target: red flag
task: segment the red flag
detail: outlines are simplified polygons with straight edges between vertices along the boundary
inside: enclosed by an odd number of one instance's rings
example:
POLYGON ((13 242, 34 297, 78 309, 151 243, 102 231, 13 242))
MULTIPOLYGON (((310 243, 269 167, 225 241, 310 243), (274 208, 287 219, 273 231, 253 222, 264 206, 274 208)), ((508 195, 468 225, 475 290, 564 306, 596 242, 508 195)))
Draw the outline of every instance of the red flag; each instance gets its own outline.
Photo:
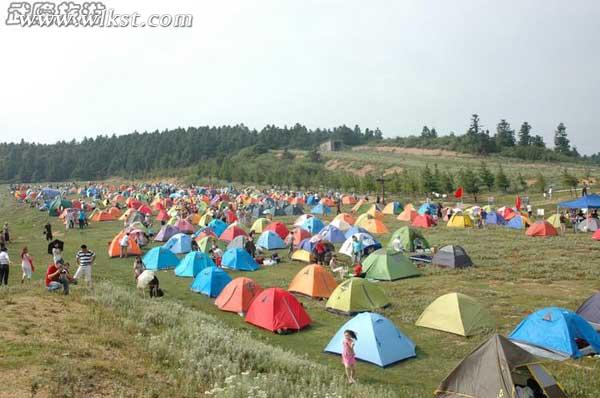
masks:
POLYGON ((454 197, 458 199, 461 199, 463 195, 463 189, 460 185, 454 193, 454 197))
POLYGON ((519 195, 517 195, 516 198, 515 202, 515 206, 517 210, 520 210, 521 206, 521 199, 519 195))

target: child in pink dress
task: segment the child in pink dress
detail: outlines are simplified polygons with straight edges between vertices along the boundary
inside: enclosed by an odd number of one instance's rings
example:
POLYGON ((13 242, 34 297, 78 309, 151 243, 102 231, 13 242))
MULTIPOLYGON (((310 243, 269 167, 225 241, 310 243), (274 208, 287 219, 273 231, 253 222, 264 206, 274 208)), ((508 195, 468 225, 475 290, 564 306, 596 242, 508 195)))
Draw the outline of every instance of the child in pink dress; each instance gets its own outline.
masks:
POLYGON ((346 330, 344 333, 344 339, 342 343, 342 361, 344 365, 349 384, 353 384, 355 381, 355 367, 356 359, 354 349, 355 342, 357 339, 356 333, 351 330, 346 330))

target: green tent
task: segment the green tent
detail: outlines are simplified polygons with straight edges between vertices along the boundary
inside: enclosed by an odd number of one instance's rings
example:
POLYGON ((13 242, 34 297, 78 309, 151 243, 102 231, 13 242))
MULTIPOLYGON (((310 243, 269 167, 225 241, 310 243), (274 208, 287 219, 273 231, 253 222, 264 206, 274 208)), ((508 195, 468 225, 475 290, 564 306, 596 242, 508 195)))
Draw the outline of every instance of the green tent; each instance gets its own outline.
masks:
POLYGON ((384 249, 380 249, 373 252, 362 262, 363 270, 366 278, 371 279, 389 281, 417 276, 421 276, 420 272, 408 258, 401 253, 389 252, 384 249))
POLYGON ((535 396, 545 396, 551 398, 567 398, 566 394, 557 382, 543 367, 539 365, 540 359, 521 348, 502 336, 494 334, 461 362, 441 383, 435 392, 435 398, 493 397, 503 397, 507 398, 519 396, 516 391, 526 386, 534 388, 539 392, 535 396))
POLYGON ((57 196, 50 204, 48 208, 48 212, 49 216, 59 216, 60 214, 60 209, 63 208, 63 209, 72 207, 72 202, 66 199, 64 199, 60 196, 57 196))
POLYGON ((411 252, 415 251, 416 246, 420 246, 424 249, 431 248, 428 242, 419 230, 406 227, 402 227, 394 232, 391 236, 387 246, 391 250, 396 250, 394 247, 394 241, 399 238, 400 246, 404 251, 411 252))
POLYGON ((326 304, 326 308, 331 311, 346 314, 353 314, 366 311, 371 311, 388 306, 389 302, 382 289, 374 283, 361 278, 351 278, 340 284, 336 288, 332 293, 326 304))

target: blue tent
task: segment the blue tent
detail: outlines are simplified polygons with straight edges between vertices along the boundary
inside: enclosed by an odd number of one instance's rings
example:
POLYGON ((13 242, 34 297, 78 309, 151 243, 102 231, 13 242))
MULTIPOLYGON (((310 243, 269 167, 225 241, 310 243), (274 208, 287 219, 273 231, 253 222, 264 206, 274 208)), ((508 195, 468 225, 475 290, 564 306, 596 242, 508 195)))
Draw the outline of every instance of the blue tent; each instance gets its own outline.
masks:
POLYGON ((325 349, 326 352, 341 354, 345 330, 353 330, 357 335, 357 339, 354 347, 356 358, 368 362, 384 367, 405 359, 416 356, 415 349, 415 344, 410 338, 406 336, 388 319, 376 313, 365 312, 357 315, 342 326, 331 340, 325 349))
POLYGON ((192 291, 204 294, 210 297, 217 297, 224 288, 232 279, 226 272, 219 268, 215 267, 207 267, 202 270, 195 276, 190 288, 192 291))
POLYGON ((577 346, 576 339, 586 340, 596 352, 600 352, 600 336, 587 321, 575 313, 565 309, 554 307, 549 307, 535 312, 524 319, 513 331, 509 336, 510 339, 520 342, 539 347, 570 357, 575 358, 582 356, 577 346))
POLYGON ((589 194, 591 195, 586 195, 579 198, 575 200, 562 202, 559 203, 559 207, 563 208, 580 209, 596 209, 600 208, 600 195, 594 194, 589 194))
POLYGON ((210 227, 217 236, 218 237, 226 230, 228 226, 226 223, 219 219, 213 219, 213 220, 209 222, 208 227, 210 227))
POLYGON ((331 213, 331 209, 325 205, 321 204, 318 204, 311 209, 311 213, 313 214, 324 215, 328 215, 331 213))
POLYGON ((397 201, 393 201, 392 204, 393 210, 393 214, 397 215, 398 214, 402 212, 403 208, 402 204, 401 203, 397 201))
POLYGON ((155 247, 150 250, 146 253, 142 259, 142 261, 146 269, 151 270, 162 270, 174 268, 179 264, 179 260, 169 249, 162 247, 155 247))
POLYGON ((485 223, 489 225, 502 225, 506 224, 506 221, 499 213, 495 212, 488 212, 490 213, 486 213, 485 223))
POLYGON ((60 195, 60 191, 58 190, 47 187, 41 190, 41 194, 42 198, 47 199, 53 199, 58 196, 60 195))
POLYGON ((526 223, 523 217, 518 215, 512 218, 507 222, 506 227, 514 229, 522 229, 526 228, 526 223))
POLYGON ((323 221, 316 217, 312 217, 308 218, 302 223, 301 228, 306 230, 310 232, 312 235, 319 233, 325 226, 323 222, 323 221))
POLYGON ((189 253, 192 249, 191 245, 192 243, 192 239, 189 235, 181 233, 177 233, 170 238, 163 246, 165 248, 171 251, 172 253, 177 254, 189 253))
POLYGON ((194 277, 203 269, 209 267, 214 267, 215 265, 213 261, 206 253, 200 252, 192 251, 183 258, 175 269, 175 275, 182 277, 194 277))
POLYGON ((356 234, 358 233, 362 233, 367 234, 371 236, 371 234, 365 229, 361 227, 353 226, 344 233, 345 238, 347 239, 351 238, 351 236, 356 234))
POLYGON ((343 243, 346 239, 344 233, 339 229, 332 225, 328 225, 322 229, 319 234, 323 239, 333 243, 343 243))
POLYGON ((282 249, 286 247, 285 243, 275 232, 271 231, 264 231, 259 237, 256 243, 256 246, 267 250, 271 250, 282 249))
POLYGON ((240 248, 233 248, 225 251, 222 258, 222 266, 230 269, 244 271, 254 271, 260 268, 259 266, 249 253, 245 250, 240 248))
POLYGON ((314 243, 310 242, 310 239, 306 238, 301 241, 298 248, 301 249, 305 250, 309 252, 312 252, 316 243, 314 243))
POLYGON ((431 203, 423 203, 418 210, 418 213, 422 215, 424 214, 428 214, 433 215, 437 214, 437 206, 431 203))
POLYGON ((316 197, 311 195, 307 197, 306 202, 307 205, 312 206, 318 204, 318 200, 315 198, 316 197))

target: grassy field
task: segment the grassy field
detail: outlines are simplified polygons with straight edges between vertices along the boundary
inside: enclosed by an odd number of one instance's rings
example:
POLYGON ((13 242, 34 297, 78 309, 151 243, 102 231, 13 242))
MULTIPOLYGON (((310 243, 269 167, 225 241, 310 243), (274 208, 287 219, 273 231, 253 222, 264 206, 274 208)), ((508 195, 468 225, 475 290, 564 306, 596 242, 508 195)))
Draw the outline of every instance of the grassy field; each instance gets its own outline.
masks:
MULTIPOLYGON (((379 282, 393 304, 382 312, 417 343, 417 357, 385 369, 363 363, 359 364, 357 371, 360 385, 385 386, 396 397, 429 397, 443 376, 487 336, 462 337, 417 327, 413 324, 425 307, 438 296, 448 292, 460 292, 473 296, 486 306, 496 319, 499 333, 507 334, 526 315, 536 309, 553 305, 574 309, 586 298, 600 288, 599 243, 591 240, 589 234, 572 234, 550 239, 528 238, 523 232, 490 227, 482 230, 455 230, 443 226, 424 232, 431 245, 461 244, 471 256, 477 267, 463 271, 425 269, 422 277, 392 282, 379 282)), ((40 284, 45 266, 50 260, 42 234, 42 227, 48 219, 47 214, 16 204, 9 196, 5 186, 0 191, 0 222, 9 221, 14 242, 9 249, 14 263, 22 246, 28 245, 38 265, 35 277, 36 281, 32 286, 15 290, 13 299, 10 291, 2 293, 3 305, 10 310, 15 323, 23 323, 25 329, 58 330, 43 317, 22 317, 29 306, 14 305, 35 300, 37 306, 29 312, 40 313, 48 305, 64 306, 68 313, 66 325, 75 322, 74 328, 87 326, 86 332, 76 333, 72 338, 81 339, 81 333, 89 337, 90 348, 88 355, 100 361, 103 351, 92 347, 102 347, 103 326, 110 330, 110 321, 97 323, 101 318, 80 305, 86 303, 84 287, 75 287, 73 298, 45 295, 40 284)), ((348 318, 326 312, 324 302, 301 298, 313 320, 311 327, 296 334, 281 336, 257 329, 247 324, 237 315, 218 311, 211 300, 189 290, 190 279, 177 278, 170 272, 163 272, 158 276, 166 292, 166 301, 215 318, 232 330, 241 331, 259 343, 282 348, 323 367, 343 381, 340 358, 322 352, 329 339, 348 318)), ((90 229, 65 231, 56 218, 52 220, 54 230, 63 234, 59 238, 67 241, 65 253, 67 260, 72 260, 77 247, 84 242, 99 255, 93 272, 96 279, 130 291, 135 290, 131 268, 132 260, 107 259, 107 244, 122 226, 121 222, 91 223, 90 229)), ((57 353, 40 347, 45 356, 38 357, 36 345, 11 343, 0 347, 0 374, 9 369, 29 387, 35 383, 27 377, 29 370, 38 377, 53 369, 65 368, 60 346, 56 347, 57 353)), ((600 389, 600 359, 586 358, 581 360, 547 364, 549 369, 573 398, 595 397, 600 389)), ((120 364, 101 374, 102 380, 113 377, 112 372, 124 376, 131 367, 154 367, 145 358, 149 355, 146 349, 129 343, 124 333, 122 345, 111 348, 120 364)), ((286 262, 275 267, 267 268, 245 275, 256 279, 263 287, 278 286, 285 288, 303 264, 286 262)), ((0 339, 11 341, 20 329, 3 324, 0 328, 0 339)), ((387 215, 385 222, 391 232, 404 224, 387 215)), ((11 269, 10 283, 17 286, 20 275, 16 266, 11 269)), ((119 396, 119 392, 107 390, 107 396, 119 396)), ((107 317, 119 317, 118 313, 107 312, 107 317)), ((380 240, 387 242, 389 236, 383 235, 380 240)), ((348 396, 361 396, 350 391, 348 396)))

